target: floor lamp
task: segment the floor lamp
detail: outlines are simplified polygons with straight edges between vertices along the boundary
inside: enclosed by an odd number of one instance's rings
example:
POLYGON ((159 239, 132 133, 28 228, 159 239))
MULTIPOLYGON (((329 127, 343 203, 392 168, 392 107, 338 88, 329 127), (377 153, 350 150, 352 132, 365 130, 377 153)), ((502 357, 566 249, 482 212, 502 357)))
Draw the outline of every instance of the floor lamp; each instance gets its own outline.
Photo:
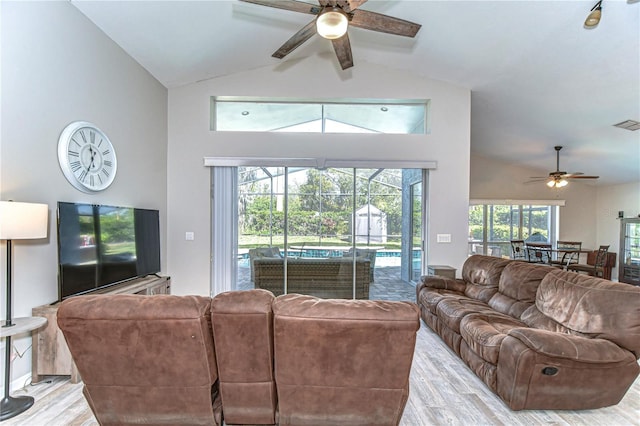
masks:
MULTIPOLYGON (((0 201, 0 240, 6 240, 6 306, 6 321, 3 321, 2 329, 17 326, 13 321, 11 309, 12 303, 11 293, 12 289, 12 240, 33 239, 47 238, 48 222, 48 205, 6 201, 0 201)), ((10 374, 12 346, 10 333, 7 334, 5 345, 5 366, 4 397, 1 401, 1 421, 13 417, 25 411, 33 405, 34 399, 28 396, 10 397, 10 374)))

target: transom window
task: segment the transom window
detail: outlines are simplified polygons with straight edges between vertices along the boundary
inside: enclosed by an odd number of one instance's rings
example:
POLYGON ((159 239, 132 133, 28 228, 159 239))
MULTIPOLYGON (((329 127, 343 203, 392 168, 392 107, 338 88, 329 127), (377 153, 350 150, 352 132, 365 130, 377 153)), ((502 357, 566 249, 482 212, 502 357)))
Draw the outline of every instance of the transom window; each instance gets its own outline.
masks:
POLYGON ((224 97, 214 97, 212 101, 212 110, 211 129, 217 131, 248 131, 263 132, 270 131, 316 133, 381 133, 404 134, 427 134, 426 120, 428 100, 360 100, 356 102, 326 101, 321 103, 298 100, 268 100, 224 97))

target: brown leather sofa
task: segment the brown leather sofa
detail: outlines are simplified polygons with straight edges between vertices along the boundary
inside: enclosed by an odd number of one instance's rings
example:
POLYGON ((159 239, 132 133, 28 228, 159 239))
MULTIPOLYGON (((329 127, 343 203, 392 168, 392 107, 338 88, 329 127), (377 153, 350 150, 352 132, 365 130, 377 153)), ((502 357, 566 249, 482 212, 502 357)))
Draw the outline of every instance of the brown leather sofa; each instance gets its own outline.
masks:
POLYGON ((84 395, 101 425, 166 424, 228 424, 333 425, 398 425, 407 400, 409 377, 419 320, 419 310, 414 303, 359 300, 325 300, 310 296, 289 294, 275 298, 269 291, 258 289, 218 294, 215 298, 163 295, 111 295, 77 296, 64 301, 58 311, 58 323, 85 384, 84 395))
POLYGON ((540 265, 479 255, 469 257, 463 267, 461 280, 424 276, 416 291, 422 319, 476 374, 495 393, 513 410, 532 409, 589 409, 618 404, 640 372, 640 288, 540 265))

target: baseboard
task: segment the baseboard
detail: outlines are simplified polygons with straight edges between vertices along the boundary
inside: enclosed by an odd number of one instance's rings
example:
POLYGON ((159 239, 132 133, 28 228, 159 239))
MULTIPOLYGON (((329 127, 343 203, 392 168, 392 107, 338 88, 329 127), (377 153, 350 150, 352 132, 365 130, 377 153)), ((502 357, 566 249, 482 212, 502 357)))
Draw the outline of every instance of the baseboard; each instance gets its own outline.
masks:
POLYGON ((29 386, 31 382, 31 372, 28 373, 20 377, 13 380, 10 384, 10 389, 12 394, 27 386, 29 386))

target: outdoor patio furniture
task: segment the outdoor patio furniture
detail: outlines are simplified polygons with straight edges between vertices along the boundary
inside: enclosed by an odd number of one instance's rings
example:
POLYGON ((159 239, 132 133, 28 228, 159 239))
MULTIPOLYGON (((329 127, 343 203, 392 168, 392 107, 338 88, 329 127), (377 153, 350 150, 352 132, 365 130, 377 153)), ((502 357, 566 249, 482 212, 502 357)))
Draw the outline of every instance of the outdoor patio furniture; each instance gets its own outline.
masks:
MULTIPOLYGON (((377 249, 364 249, 356 248, 356 258, 362 258, 370 260, 370 282, 374 282, 375 262, 376 261, 377 249)), ((344 258, 351 258, 353 255, 353 248, 352 248, 342 254, 344 258)))
MULTIPOLYGON (((345 258, 287 258, 287 293, 295 293, 311 295, 326 298, 336 298, 349 299, 353 298, 353 259, 345 258)), ((272 291, 276 296, 284 294, 285 283, 284 258, 256 258, 254 262, 254 287, 272 291)), ((355 299, 369 299, 370 271, 370 261, 366 259, 356 258, 356 276, 355 299)))
POLYGON ((280 253, 280 249, 277 247, 268 246, 270 247, 261 247, 249 249, 249 258, 251 273, 251 281, 254 281, 254 260, 260 258, 282 258, 282 254, 280 253))

